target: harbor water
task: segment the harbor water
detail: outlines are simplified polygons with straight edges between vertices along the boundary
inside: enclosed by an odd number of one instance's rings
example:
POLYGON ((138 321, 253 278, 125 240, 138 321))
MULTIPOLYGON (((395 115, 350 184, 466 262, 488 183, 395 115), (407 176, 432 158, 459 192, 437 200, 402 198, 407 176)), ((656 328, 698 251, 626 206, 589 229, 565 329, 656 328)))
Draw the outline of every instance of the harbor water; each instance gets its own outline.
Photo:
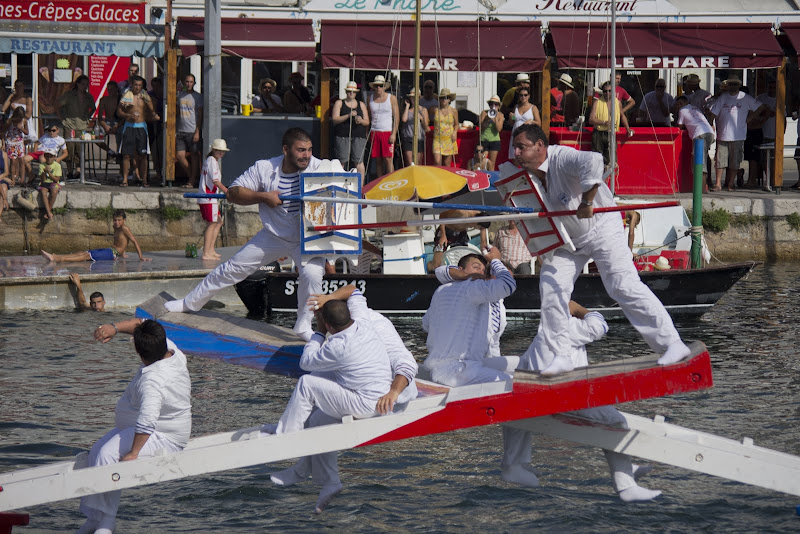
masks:
MULTIPOLYGON (((547 437, 534 437, 533 463, 541 472, 539 489, 516 487, 500 480, 501 428, 491 426, 408 440, 341 453, 340 468, 345 489, 322 515, 313 515, 318 489, 309 483, 286 488, 272 485, 268 473, 289 466, 289 462, 220 473, 123 491, 116 532, 479 532, 698 532, 800 532, 800 520, 795 511, 799 498, 659 464, 640 484, 665 492, 652 503, 624 504, 615 496, 601 450, 547 437)), ((758 445, 800 456, 800 369, 798 343, 800 308, 800 265, 784 263, 761 266, 740 282, 704 317, 676 322, 684 339, 705 341, 712 357, 715 387, 702 392, 641 401, 620 406, 623 411, 650 417, 659 413, 675 424, 736 439, 750 437, 758 445)), ((65 460, 87 448, 113 425, 115 403, 139 365, 132 344, 123 335, 104 345, 92 341, 92 330, 101 322, 125 319, 126 313, 0 312, 0 472, 65 460)), ((189 363, 193 384, 193 436, 203 435, 277 421, 295 384, 293 380, 192 356, 189 363)), ((15 528, 15 532, 70 532, 83 523, 76 499, 29 508, 31 526, 15 528)), ((589 347, 590 362, 641 354, 648 349, 638 334, 624 321, 613 322, 607 337, 589 347)), ((503 340, 504 354, 522 353, 536 332, 538 320, 510 321, 503 340)), ((424 356, 425 337, 419 319, 396 320, 397 327, 413 353, 424 356)), ((230 311, 244 315, 244 307, 230 311)))

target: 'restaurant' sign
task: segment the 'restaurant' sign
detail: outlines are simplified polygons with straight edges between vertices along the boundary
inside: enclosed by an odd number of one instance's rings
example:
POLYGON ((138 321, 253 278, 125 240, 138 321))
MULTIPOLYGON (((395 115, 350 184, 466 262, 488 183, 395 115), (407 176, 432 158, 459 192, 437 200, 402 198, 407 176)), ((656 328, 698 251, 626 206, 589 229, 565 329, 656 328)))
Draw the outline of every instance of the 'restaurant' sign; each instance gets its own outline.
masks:
POLYGON ((0 4, 0 20, 26 20, 60 22, 126 23, 135 24, 145 24, 145 3, 105 2, 93 2, 89 0, 55 1, 33 0, 3 0, 0 4))

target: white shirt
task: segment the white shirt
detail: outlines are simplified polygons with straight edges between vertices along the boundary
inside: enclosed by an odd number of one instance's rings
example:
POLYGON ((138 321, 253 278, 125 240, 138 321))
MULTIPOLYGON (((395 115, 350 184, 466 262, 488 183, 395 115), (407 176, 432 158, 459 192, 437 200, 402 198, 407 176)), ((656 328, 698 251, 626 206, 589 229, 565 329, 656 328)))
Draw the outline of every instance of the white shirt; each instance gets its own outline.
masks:
POLYGON ((762 126, 763 138, 775 139, 776 121, 775 117, 776 101, 776 97, 770 97, 767 93, 763 93, 755 97, 759 102, 766 105, 770 110, 772 112, 770 117, 762 126))
MULTIPOLYGON (((283 194, 293 191, 299 192, 299 173, 290 175, 283 175, 281 168, 284 156, 280 156, 267 160, 259 160, 233 182, 232 186, 240 186, 258 192, 268 192, 279 191, 283 194)), ((285 204, 272 208, 263 203, 259 204, 259 215, 266 230, 270 233, 284 240, 299 243, 301 232, 301 215, 298 202, 289 202, 285 204)), ((306 171, 311 172, 317 169, 322 161, 312 156, 306 171)))
POLYGON ((64 138, 60 136, 53 137, 48 134, 45 134, 39 138, 38 142, 40 146, 40 150, 45 148, 54 149, 59 152, 63 147, 64 149, 66 143, 64 138))
MULTIPOLYGON (((216 180, 221 182, 221 173, 217 159, 212 156, 208 156, 202 168, 198 189, 199 193, 219 193, 219 190, 213 182, 216 180)), ((218 199, 198 198, 198 204, 218 204, 218 199)))
POLYGON ((710 110, 717 118, 717 139, 723 141, 742 141, 746 139, 747 131, 746 119, 750 111, 754 111, 760 107, 761 103, 751 96, 741 91, 736 95, 732 95, 728 93, 721 94, 715 101, 710 110))
POLYGON ((165 438, 182 448, 187 445, 191 431, 191 382, 188 371, 186 357, 171 340, 167 339, 167 349, 173 352, 172 356, 155 362, 149 365, 140 367, 116 405, 115 414, 115 427, 121 429, 134 427, 136 433, 151 434, 156 431, 163 434, 165 438))
MULTIPOLYGON (((608 330, 608 326, 602 315, 598 312, 588 312, 583 320, 570 316, 569 327, 569 336, 572 346, 571 360, 575 368, 588 366, 588 359, 585 345, 603 337, 608 330)), ((518 369, 540 371, 551 365, 555 355, 544 341, 542 336, 537 334, 533 342, 520 360, 518 369)), ((541 332, 541 323, 538 330, 541 332)))
POLYGON ((392 376, 401 375, 407 379, 409 384, 398 397, 397 402, 402 404, 417 397, 417 390, 414 380, 418 370, 418 366, 414 357, 405 345, 390 320, 368 307, 366 297, 357 289, 347 301, 352 320, 359 320, 368 323, 375 334, 385 347, 392 371, 392 376))
POLYGON ((371 323, 360 319, 354 321, 351 326, 325 339, 320 333, 315 333, 305 346, 300 362, 301 369, 311 372, 330 372, 333 376, 333 380, 341 386, 367 398, 377 400, 389 391, 393 377, 387 351, 384 345, 373 331, 371 323))
MULTIPOLYGON (((469 280, 447 283, 439 287, 434 294, 430 307, 423 317, 423 328, 428 334, 426 344, 429 353, 424 365, 429 371, 466 360, 481 361, 486 357, 494 355, 491 349, 490 335, 487 331, 490 327, 490 321, 494 325, 492 304, 512 294, 516 288, 516 282, 500 260, 492 260, 489 267, 495 278, 486 280, 469 280)), ((497 324, 495 333, 498 340, 501 333, 501 324, 497 324)), ((439 276, 447 271, 439 271, 439 276)))
POLYGON ((369 104, 369 111, 372 118, 371 127, 372 131, 385 132, 391 132, 393 128, 393 113, 391 95, 386 93, 386 101, 378 103, 374 101, 374 95, 370 95, 369 104))
POLYGON ((692 93, 685 93, 684 96, 686 96, 690 104, 697 108, 702 110, 706 108, 706 101, 711 97, 711 93, 699 88, 692 93))
MULTIPOLYGON (((551 144, 548 148, 548 157, 539 169, 546 172, 547 189, 545 190, 537 177, 531 173, 531 178, 538 184, 543 194, 547 209, 552 211, 577 210, 581 202, 582 194, 592 188, 595 184, 599 184, 593 203, 593 208, 616 206, 610 190, 603 180, 604 165, 602 155, 596 152, 580 151, 570 147, 551 144)), ((574 215, 559 218, 577 248, 584 246, 580 238, 585 236, 594 225, 600 224, 611 217, 620 222, 619 214, 614 213, 602 213, 586 219, 579 219, 574 215)))
POLYGON ((650 120, 654 126, 669 126, 670 120, 670 116, 669 111, 672 107, 674 103, 674 98, 668 93, 664 92, 663 101, 668 111, 666 116, 662 111, 655 91, 651 91, 645 95, 641 104, 640 105, 640 109, 646 111, 650 120))
POLYGON ((696 139, 704 134, 713 133, 713 129, 701 111, 693 105, 689 104, 682 107, 679 111, 677 123, 685 126, 691 138, 696 139))

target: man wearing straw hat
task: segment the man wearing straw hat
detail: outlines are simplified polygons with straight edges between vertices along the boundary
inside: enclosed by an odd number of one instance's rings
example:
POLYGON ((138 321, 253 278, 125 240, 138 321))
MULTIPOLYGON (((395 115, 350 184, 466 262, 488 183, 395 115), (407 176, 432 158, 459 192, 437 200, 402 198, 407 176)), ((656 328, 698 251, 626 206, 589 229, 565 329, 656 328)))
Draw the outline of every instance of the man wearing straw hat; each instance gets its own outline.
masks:
MULTIPOLYGON (((580 98, 574 90, 573 80, 569 74, 563 73, 557 80, 557 87, 562 93, 562 97, 558 107, 556 116, 565 127, 572 127, 580 115, 581 102, 580 98)), ((553 120, 550 125, 557 121, 553 120)))
POLYGON ((369 85, 374 90, 369 100, 369 112, 371 119, 372 151, 371 155, 376 161, 376 168, 378 178, 393 171, 394 146, 399 124, 399 109, 396 97, 386 92, 389 86, 383 75, 377 75, 369 85))
POLYGON ((342 163, 345 169, 356 168, 363 180, 365 169, 363 161, 366 144, 367 128, 370 123, 366 105, 362 102, 357 100, 358 87, 355 81, 349 81, 345 87, 346 98, 337 100, 333 107, 331 116, 334 127, 334 142, 336 158, 342 163))
POLYGON ((270 78, 265 78, 260 81, 259 88, 259 95, 254 96, 251 101, 254 113, 276 113, 285 111, 280 97, 275 94, 277 82, 270 78))

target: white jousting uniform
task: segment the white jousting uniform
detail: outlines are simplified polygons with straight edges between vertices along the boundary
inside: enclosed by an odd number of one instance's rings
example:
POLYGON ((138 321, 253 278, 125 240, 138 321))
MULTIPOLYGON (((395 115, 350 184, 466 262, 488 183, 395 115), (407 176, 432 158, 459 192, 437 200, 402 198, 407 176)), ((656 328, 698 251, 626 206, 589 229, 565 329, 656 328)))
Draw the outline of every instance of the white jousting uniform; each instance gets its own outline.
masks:
POLYGON ((447 267, 436 268, 437 278, 444 284, 435 291, 429 308, 423 318, 423 328, 428 334, 426 344, 429 352, 424 365, 430 372, 433 381, 454 387, 463 385, 510 379, 509 371, 513 371, 517 364, 506 365, 507 358, 498 363, 499 354, 499 340, 505 326, 505 310, 501 300, 511 295, 516 288, 516 281, 499 259, 490 261, 488 268, 495 278, 488 280, 467 280, 453 283, 447 267))
MULTIPOLYGON (((588 367, 588 359, 585 345, 603 337, 608 332, 608 324, 599 312, 590 312, 582 319, 570 316, 567 334, 571 345, 570 357, 575 368, 588 367)), ((531 460, 532 433, 522 430, 504 426, 505 450, 502 467, 507 468, 514 465, 528 465, 531 460)), ((538 333, 528 349, 520 358, 519 369, 537 371, 547 368, 553 361, 555 355, 544 341, 542 324, 540 324, 538 333)), ((620 492, 637 486, 633 474, 634 468, 629 456, 611 451, 604 450, 616 491, 620 492)), ((607 425, 628 429, 627 424, 622 414, 611 405, 568 412, 581 417, 607 425)))
MULTIPOLYGON (((293 331, 307 341, 312 334, 311 323, 314 315, 305 304, 310 295, 321 293, 325 259, 316 257, 303 266, 301 255, 301 202, 291 200, 273 208, 263 203, 259 203, 259 215, 264 227, 230 259, 216 268, 184 298, 184 306, 191 311, 198 311, 220 290, 240 282, 256 271, 261 266, 287 256, 292 258, 299 271, 298 286, 298 317, 293 331)), ((231 187, 239 186, 258 192, 278 192, 283 195, 300 193, 300 171, 287 175, 281 170, 284 155, 267 160, 260 160, 234 181, 231 187)), ((313 172, 322 162, 313 156, 305 171, 313 172)))
MULTIPOLYGON (((595 262, 608 295, 617 302, 630 322, 641 334, 652 350, 662 353, 673 344, 683 344, 671 318, 661 302, 641 280, 632 261, 622 220, 618 213, 599 213, 590 218, 580 219, 575 216, 560 217, 577 250, 573 252, 563 247, 541 256, 542 264, 540 279, 542 341, 557 358, 568 358, 574 347, 568 335, 570 316, 568 304, 574 288, 574 284, 584 265, 592 258, 595 262)), ((593 152, 579 151, 569 147, 550 145, 547 150, 548 157, 539 169, 546 173, 547 190, 532 172, 530 177, 536 181, 550 210, 577 210, 582 200, 582 193, 599 184, 593 203, 595 208, 615 206, 612 193, 603 180, 603 161, 601 155, 593 152)))
POLYGON ((301 376, 287 406, 278 423, 276 433, 287 433, 301 430, 315 407, 331 417, 340 419, 344 416, 366 417, 374 415, 377 401, 389 391, 392 381, 391 368, 385 347, 373 332, 370 324, 363 320, 355 320, 351 326, 326 338, 321 333, 315 333, 305 347, 300 362, 300 368, 313 374, 301 376))
MULTIPOLYGON (((191 384, 185 356, 169 338, 167 344, 168 349, 173 352, 172 356, 141 367, 126 388, 115 409, 115 427, 92 446, 89 455, 88 462, 91 467, 116 463, 131 450, 135 433, 149 434, 147 441, 139 453, 139 457, 152 456, 158 451, 174 452, 182 450, 188 442, 191 431, 191 384)), ((90 521, 96 522, 100 527, 112 530, 120 500, 121 490, 81 497, 80 509, 90 521)))
MULTIPOLYGON (((408 386, 399 394, 396 404, 404 404, 417 397, 418 391, 414 378, 419 370, 416 361, 405 345, 391 322, 384 316, 368 307, 366 299, 360 291, 356 290, 347 301, 352 320, 361 320, 370 325, 376 335, 385 346, 390 363, 393 377, 403 375, 408 381, 408 386)), ((296 480, 303 480, 312 475, 314 484, 321 486, 340 484, 337 460, 338 452, 331 452, 301 458, 291 469, 296 480)), ((342 419, 329 416, 320 410, 314 410, 308 420, 307 427, 314 427, 338 423, 342 419)))

